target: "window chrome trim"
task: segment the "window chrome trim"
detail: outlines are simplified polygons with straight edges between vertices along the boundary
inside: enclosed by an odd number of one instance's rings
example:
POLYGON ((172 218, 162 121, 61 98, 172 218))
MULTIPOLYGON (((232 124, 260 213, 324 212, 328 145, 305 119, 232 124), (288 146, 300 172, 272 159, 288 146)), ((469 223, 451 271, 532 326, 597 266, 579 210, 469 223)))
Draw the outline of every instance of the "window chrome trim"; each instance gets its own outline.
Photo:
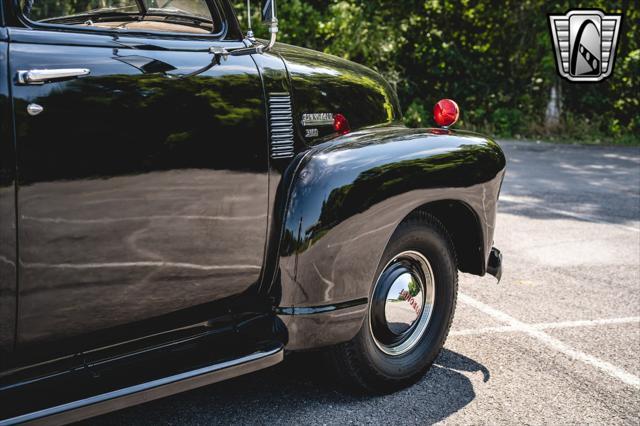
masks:
POLYGON ((221 29, 216 33, 206 34, 169 32, 148 30, 149 31, 123 30, 116 30, 112 29, 87 26, 83 27, 61 24, 52 24, 33 21, 23 14, 20 5, 20 0, 11 0, 13 1, 3 3, 8 7, 12 7, 16 19, 27 29, 51 31, 71 32, 97 35, 141 37, 153 37, 174 39, 178 38, 185 39, 214 40, 222 41, 226 38, 229 28, 229 23, 226 15, 218 0, 203 0, 208 6, 213 19, 214 30, 217 26, 221 29))

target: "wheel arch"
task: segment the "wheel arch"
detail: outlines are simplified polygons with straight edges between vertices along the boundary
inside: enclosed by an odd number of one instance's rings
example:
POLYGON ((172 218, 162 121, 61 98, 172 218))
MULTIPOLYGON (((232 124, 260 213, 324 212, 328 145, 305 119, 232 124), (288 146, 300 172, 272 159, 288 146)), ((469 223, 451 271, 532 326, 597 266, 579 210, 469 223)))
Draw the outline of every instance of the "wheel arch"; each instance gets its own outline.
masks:
POLYGON ((452 240, 456 256, 458 269, 462 272, 470 273, 476 275, 483 275, 486 271, 484 250, 485 244, 481 224, 478 216, 474 209, 465 202, 460 200, 449 199, 426 203, 415 210, 404 219, 406 220, 412 215, 420 212, 430 214, 442 223, 452 240))

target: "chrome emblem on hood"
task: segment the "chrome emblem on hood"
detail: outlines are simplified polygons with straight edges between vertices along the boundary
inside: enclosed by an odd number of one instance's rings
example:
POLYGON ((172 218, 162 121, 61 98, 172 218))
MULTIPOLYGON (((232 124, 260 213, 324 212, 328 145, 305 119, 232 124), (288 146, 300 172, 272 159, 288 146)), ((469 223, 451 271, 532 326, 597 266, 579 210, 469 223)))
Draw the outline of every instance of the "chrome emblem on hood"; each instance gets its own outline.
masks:
POLYGON ((329 125, 333 125, 334 121, 334 113, 306 113, 302 115, 302 126, 307 127, 325 126, 329 125))

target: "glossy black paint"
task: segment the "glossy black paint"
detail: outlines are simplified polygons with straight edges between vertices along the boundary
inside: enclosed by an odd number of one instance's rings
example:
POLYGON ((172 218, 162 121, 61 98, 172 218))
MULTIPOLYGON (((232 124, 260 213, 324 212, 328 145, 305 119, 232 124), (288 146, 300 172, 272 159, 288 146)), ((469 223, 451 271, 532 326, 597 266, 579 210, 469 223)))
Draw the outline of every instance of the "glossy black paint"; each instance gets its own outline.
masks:
MULTIPOLYGON (((281 306, 310 307, 368 298, 380 258, 392 234, 400 222, 416 209, 443 202, 463 205, 473 212, 474 226, 482 237, 482 244, 476 252, 477 262, 485 267, 479 274, 484 274, 492 244, 497 200, 505 168, 505 157, 496 143, 479 135, 435 129, 408 129, 399 125, 366 129, 318 146, 308 153, 299 169, 289 198, 280 253, 281 306)), ((351 326, 344 325, 344 318, 340 318, 340 328, 327 317, 317 328, 317 333, 297 333, 298 340, 289 340, 288 349, 305 349, 331 344, 350 339, 358 330, 364 315, 363 309, 359 316, 354 313, 351 326), (323 333, 323 329, 342 330, 338 335, 323 333)), ((283 317, 283 321, 291 328, 297 328, 295 319, 283 317)))
MULTIPOLYGON (((87 360, 82 367, 62 369, 46 376, 23 375, 23 382, 7 386, 0 380, 0 425, 5 425, 4 419, 27 414, 29 418, 34 418, 33 413, 44 410, 53 415, 60 413, 66 420, 54 420, 53 425, 77 420, 75 409, 85 406, 94 415, 107 411, 169 394, 189 389, 191 379, 201 375, 203 368, 209 371, 218 370, 230 362, 235 364, 243 358, 251 357, 271 348, 282 347, 283 337, 271 331, 275 325, 271 316, 263 315, 236 322, 233 327, 222 328, 212 326, 206 333, 129 353, 115 352, 101 359, 87 360), (66 405, 73 412, 65 414, 62 405, 66 405), (128 400, 131 396, 134 401, 122 402, 122 397, 128 400), (158 395, 159 386, 165 389, 158 395)), ((198 379, 198 386, 222 379, 216 373, 213 377, 198 379)), ((82 408, 79 414, 83 416, 88 413, 82 408)))
POLYGON ((43 394, 59 388, 61 383, 74 383, 74 392, 58 394, 58 402, 130 385, 139 379, 136 366, 145 366, 147 377, 159 377, 169 364, 181 368, 175 353, 194 351, 223 359, 226 349, 246 354, 264 340, 281 341, 289 351, 316 348, 350 340, 361 327, 378 263, 386 245, 399 223, 417 209, 426 209, 442 219, 452 235, 463 271, 482 275, 496 266, 488 263, 492 247, 496 205, 506 161, 496 143, 481 135, 437 129, 408 129, 402 125, 397 95, 381 76, 363 66, 306 49, 280 44, 269 54, 232 57, 213 64, 210 46, 243 47, 238 22, 228 1, 215 0, 226 20, 225 35, 185 36, 27 28, 25 21, 10 13, 10 70, 6 76, 9 42, 0 36, 0 153, 0 367, 0 398, 6 389, 30 389, 43 394), (271 94, 292 94, 295 157, 271 160, 267 101, 271 94), (36 86, 15 85, 14 74, 20 69, 90 67, 90 77, 36 86), (330 125, 316 126, 317 136, 308 136, 301 115, 315 113, 344 114, 354 132, 340 137, 330 125), (37 118, 26 115, 26 106, 33 101, 46 109, 37 118), (237 332, 255 321, 261 324, 250 332, 237 332))
MULTIPOLYGON (((160 317, 240 294, 258 283, 263 263, 268 211, 268 156, 264 100, 258 71, 251 57, 234 57, 195 77, 181 78, 213 60, 210 53, 182 51, 199 47, 194 41, 164 43, 157 38, 153 44, 165 49, 103 47, 113 37, 93 35, 73 34, 75 46, 70 46, 45 31, 11 29, 11 75, 35 65, 46 68, 90 68, 90 77, 39 86, 14 86, 20 190, 18 197, 21 266, 18 351, 42 356, 65 355, 207 320, 206 316, 158 322, 156 327, 121 326, 160 317), (26 105, 33 102, 46 110, 35 118, 26 114, 26 105), (61 43, 43 47, 53 37, 61 43), (166 65, 139 66, 142 62, 166 65), (118 327, 118 333, 107 332, 118 327)), ((121 37, 119 43, 135 42, 121 37)), ((202 50, 210 43, 200 42, 202 50)))
POLYGON ((295 118, 293 123, 297 126, 298 136, 307 146, 312 145, 337 136, 331 125, 311 126, 318 129, 319 137, 305 137, 305 129, 301 124, 303 114, 320 113, 343 114, 348 120, 352 130, 356 130, 369 126, 390 124, 401 119, 401 113, 397 96, 386 81, 378 74, 363 66, 337 57, 298 47, 282 44, 277 44, 275 51, 283 57, 290 75, 293 90, 295 118))
POLYGON ((13 141, 13 122, 11 113, 9 80, 7 76, 8 40, 6 29, 0 27, 0 372, 4 368, 9 354, 13 351, 17 297, 16 243, 15 176, 15 153, 13 141))
POLYGON ((156 379, 152 379, 126 387, 83 398, 76 399, 72 402, 46 408, 9 418, 6 423, 13 424, 20 424, 44 420, 48 424, 66 424, 107 413, 119 409, 165 397, 180 392, 184 392, 270 367, 279 363, 284 359, 284 348, 280 342, 275 342, 250 354, 236 354, 231 358, 172 375, 168 374, 156 379))
POLYGON ((502 255, 500 251, 496 248, 492 248, 489 258, 487 266, 487 272, 495 277, 499 282, 502 277, 502 255))

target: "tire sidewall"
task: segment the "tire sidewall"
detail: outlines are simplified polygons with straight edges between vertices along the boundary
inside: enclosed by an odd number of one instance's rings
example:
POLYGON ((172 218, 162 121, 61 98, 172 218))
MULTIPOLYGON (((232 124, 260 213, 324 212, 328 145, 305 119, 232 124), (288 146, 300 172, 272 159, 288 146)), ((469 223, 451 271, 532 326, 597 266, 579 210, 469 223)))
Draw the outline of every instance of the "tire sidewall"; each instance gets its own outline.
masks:
MULTIPOLYGON (((401 355, 388 355, 378 348, 371 333, 369 323, 369 308, 365 320, 357 339, 363 354, 374 371, 385 380, 403 381, 418 377, 429 368, 440 352, 448 333, 455 307, 457 287, 457 271, 450 243, 446 235, 436 231, 436 227, 414 224, 410 224, 397 229, 382 258, 376 274, 376 282, 389 262, 397 255, 406 251, 416 251, 426 257, 432 269, 435 285, 435 297, 432 315, 427 329, 416 345, 412 349, 401 355)), ((371 289, 370 300, 375 288, 375 284, 371 289)))

